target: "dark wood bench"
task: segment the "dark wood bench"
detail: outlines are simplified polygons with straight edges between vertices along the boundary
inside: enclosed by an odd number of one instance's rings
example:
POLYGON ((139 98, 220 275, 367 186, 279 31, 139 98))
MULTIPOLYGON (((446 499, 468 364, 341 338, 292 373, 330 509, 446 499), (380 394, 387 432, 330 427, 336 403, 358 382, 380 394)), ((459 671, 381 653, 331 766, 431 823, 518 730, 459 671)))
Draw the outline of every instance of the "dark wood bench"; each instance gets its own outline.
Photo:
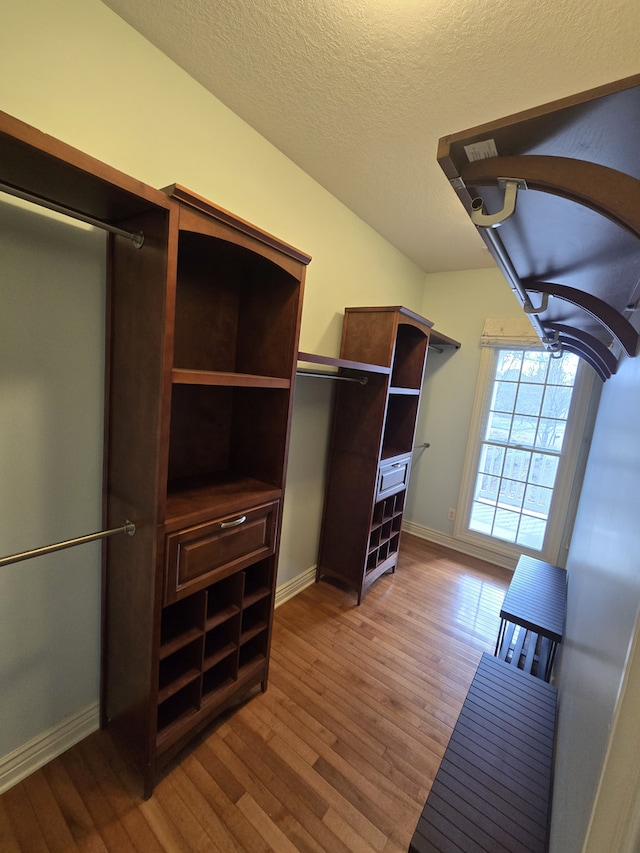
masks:
POLYGON ((513 665, 548 681, 551 675, 557 647, 563 640, 566 608, 567 573, 565 569, 534 558, 522 555, 519 559, 500 611, 501 622, 495 652, 498 657, 513 665))
POLYGON ((411 853, 546 853, 548 846, 557 692, 554 686, 484 652, 473 680, 409 847, 411 853))

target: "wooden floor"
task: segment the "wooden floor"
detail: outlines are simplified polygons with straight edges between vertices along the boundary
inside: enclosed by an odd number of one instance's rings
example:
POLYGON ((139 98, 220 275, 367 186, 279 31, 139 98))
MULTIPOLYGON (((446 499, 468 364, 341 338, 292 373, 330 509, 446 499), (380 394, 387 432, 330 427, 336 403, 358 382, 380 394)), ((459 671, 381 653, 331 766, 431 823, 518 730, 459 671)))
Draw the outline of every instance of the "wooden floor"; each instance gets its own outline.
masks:
POLYGON ((269 686, 216 725, 159 783, 152 798, 144 802, 136 774, 107 731, 97 732, 0 797, 0 852, 19 851, 144 851, 246 851, 250 853, 301 851, 375 851, 391 853, 405 852, 483 650, 493 652, 499 621, 499 610, 511 573, 404 534, 398 573, 384 576, 371 588, 358 608, 353 595, 327 583, 315 584, 276 610, 269 686))

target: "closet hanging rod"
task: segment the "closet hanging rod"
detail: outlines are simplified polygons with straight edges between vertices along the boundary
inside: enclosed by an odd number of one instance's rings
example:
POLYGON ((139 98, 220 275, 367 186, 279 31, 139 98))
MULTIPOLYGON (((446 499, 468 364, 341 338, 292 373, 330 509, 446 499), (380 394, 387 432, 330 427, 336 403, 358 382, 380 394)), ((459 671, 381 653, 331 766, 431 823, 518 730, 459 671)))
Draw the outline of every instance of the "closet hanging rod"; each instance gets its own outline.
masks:
POLYGON ((133 242, 136 248, 141 248, 144 242, 144 234, 140 232, 131 232, 97 219, 34 194, 29 193, 7 184, 0 182, 0 191, 70 217, 115 234, 125 237, 133 242))
POLYGON ((117 534, 124 533, 133 536, 136 531, 136 525, 128 519, 123 526, 101 531, 39 548, 0 558, 0 567, 43 555, 74 546, 105 538, 117 534))
POLYGON ((365 376, 359 377, 350 377, 332 373, 317 372, 304 370, 296 371, 297 375, 302 375, 311 377, 320 378, 357 383, 361 385, 366 385, 369 379, 365 376))

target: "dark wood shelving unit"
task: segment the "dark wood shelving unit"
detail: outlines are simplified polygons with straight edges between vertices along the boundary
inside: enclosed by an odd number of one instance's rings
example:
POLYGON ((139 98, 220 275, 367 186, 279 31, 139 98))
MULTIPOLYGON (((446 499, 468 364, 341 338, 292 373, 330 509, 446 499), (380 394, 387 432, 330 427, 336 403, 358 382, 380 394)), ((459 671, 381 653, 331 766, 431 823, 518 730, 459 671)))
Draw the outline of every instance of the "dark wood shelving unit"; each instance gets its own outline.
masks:
POLYGON ((164 766, 224 708, 255 686, 266 689, 282 510, 304 277, 308 257, 176 184, 166 189, 171 217, 164 245, 164 265, 154 311, 131 296, 135 257, 114 245, 111 302, 110 398, 127 403, 111 409, 116 429, 109 439, 111 511, 139 476, 149 479, 143 518, 148 518, 148 547, 140 570, 146 580, 133 576, 127 555, 117 547, 108 555, 107 636, 114 646, 131 646, 137 633, 139 646, 132 662, 108 653, 105 686, 107 717, 140 752, 147 796, 164 766), (147 431, 129 430, 127 448, 120 418, 131 425, 133 414, 128 407, 143 384, 153 398, 153 407, 145 409, 147 431), (131 329, 142 326, 138 348, 148 354, 153 369, 146 372, 128 359, 131 329), (132 463, 137 443, 147 441, 146 464, 132 463), (130 458, 130 469, 122 465, 123 452, 130 458))
MULTIPOLYGON (((340 358, 334 360, 317 357, 317 363, 333 364, 343 375, 360 372, 366 375, 366 384, 340 383, 336 391, 331 444, 317 574, 317 579, 336 579, 356 592, 359 604, 366 590, 379 576, 396 568, 405 495, 408 482, 422 384, 432 323, 404 307, 345 308, 340 358)), ((301 353, 298 360, 314 361, 301 353)))

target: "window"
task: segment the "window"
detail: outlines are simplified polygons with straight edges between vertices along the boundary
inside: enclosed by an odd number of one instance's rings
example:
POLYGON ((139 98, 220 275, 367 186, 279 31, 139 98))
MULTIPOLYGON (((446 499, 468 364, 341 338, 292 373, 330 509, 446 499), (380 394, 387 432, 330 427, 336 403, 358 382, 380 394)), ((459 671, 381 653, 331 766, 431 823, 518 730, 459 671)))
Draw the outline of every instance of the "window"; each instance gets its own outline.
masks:
POLYGON ((492 346, 484 348, 475 416, 472 426, 455 536, 471 539, 502 551, 527 552, 551 562, 558 562, 560 547, 571 505, 572 487, 577 480, 588 404, 591 373, 574 354, 566 353, 555 359, 546 350, 511 346, 492 346))

